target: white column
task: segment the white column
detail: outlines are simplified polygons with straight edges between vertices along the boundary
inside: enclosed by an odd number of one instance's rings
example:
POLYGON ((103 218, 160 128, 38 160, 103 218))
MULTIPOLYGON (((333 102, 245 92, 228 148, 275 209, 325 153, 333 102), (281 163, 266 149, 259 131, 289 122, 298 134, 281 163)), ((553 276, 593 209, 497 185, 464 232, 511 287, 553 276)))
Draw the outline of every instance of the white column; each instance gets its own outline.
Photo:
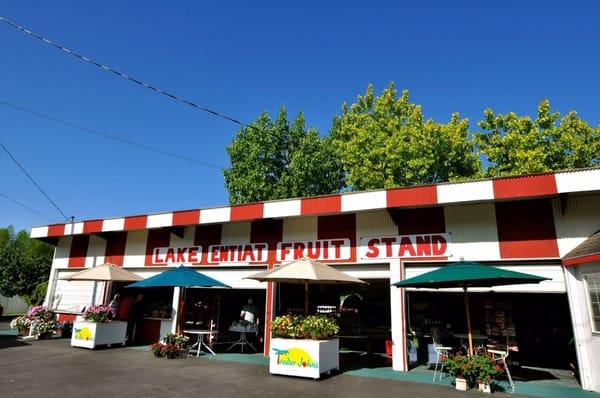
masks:
MULTIPOLYGON (((173 297, 172 304, 172 310, 171 314, 172 314, 171 318, 172 318, 171 332, 173 333, 177 333, 177 329, 178 319, 180 314, 178 313, 180 297, 181 289, 180 287, 174 287, 173 297)), ((161 338, 164 336, 160 336, 161 338)))
MULTIPOLYGON (((391 318, 392 340, 393 344, 392 349, 392 366, 393 370, 402 371, 407 371, 407 365, 406 336, 405 328, 406 323, 405 318, 405 301, 404 290, 391 285, 390 289, 391 311, 391 318)), ((390 261, 390 283, 398 282, 403 278, 402 265, 400 259, 394 259, 390 261)))

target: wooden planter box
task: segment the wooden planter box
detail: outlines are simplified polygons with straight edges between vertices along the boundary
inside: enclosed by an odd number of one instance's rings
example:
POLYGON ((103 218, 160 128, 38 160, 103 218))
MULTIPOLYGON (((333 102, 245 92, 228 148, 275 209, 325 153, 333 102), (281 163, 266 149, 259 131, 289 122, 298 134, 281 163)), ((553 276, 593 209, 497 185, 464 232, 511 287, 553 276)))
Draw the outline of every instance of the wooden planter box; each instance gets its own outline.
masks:
POLYGON ((271 374, 276 374, 309 378, 316 379, 320 378, 322 373, 329 373, 333 370, 339 370, 339 339, 325 340, 309 340, 291 339, 273 338, 271 342, 269 370, 271 374))
POLYGON ((125 345, 126 339, 127 323, 120 321, 111 321, 104 323, 97 323, 85 321, 76 321, 73 326, 73 330, 71 340, 71 346, 93 349, 99 346, 125 345))

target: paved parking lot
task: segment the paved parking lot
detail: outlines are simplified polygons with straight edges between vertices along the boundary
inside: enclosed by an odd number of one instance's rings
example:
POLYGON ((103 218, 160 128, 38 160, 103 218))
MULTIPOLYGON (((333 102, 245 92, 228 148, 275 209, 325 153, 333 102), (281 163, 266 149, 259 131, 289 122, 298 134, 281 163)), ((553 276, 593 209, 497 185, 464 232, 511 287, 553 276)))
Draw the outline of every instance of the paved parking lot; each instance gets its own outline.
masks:
POLYGON ((22 343, 10 336, 0 336, 0 397, 80 397, 84 398, 147 397, 236 397, 342 397, 346 398, 374 396, 379 397, 475 397, 475 393, 460 393, 449 387, 345 375, 341 374, 318 381, 268 375, 268 368, 263 365, 191 358, 179 360, 169 360, 153 357, 150 352, 131 348, 117 348, 92 351, 70 347, 67 340, 50 340, 22 343))

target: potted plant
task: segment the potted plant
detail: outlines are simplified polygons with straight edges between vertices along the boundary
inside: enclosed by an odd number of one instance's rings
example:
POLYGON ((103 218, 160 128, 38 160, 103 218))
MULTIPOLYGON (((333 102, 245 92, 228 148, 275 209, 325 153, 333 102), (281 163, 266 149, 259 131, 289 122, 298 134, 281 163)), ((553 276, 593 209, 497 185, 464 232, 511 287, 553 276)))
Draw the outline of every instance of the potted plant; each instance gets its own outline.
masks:
POLYGON ((473 368, 473 373, 477 382, 479 391, 482 392, 491 394, 492 390, 491 386, 496 376, 502 373, 503 371, 502 367, 498 364, 496 362, 493 357, 488 354, 484 354, 480 355, 475 355, 471 357, 471 361, 473 368))
POLYGON ((30 334, 38 339, 44 339, 51 338, 53 335, 55 330, 58 326, 55 313, 44 306, 34 306, 29 309, 27 315, 24 317, 20 317, 14 320, 15 326, 23 336, 24 335, 30 334))
POLYGON ((322 315, 306 316, 286 315, 274 319, 271 324, 272 340, 271 339, 270 373, 303 377, 318 379, 321 374, 339 368, 339 341, 336 337, 339 328, 333 317, 322 315))
POLYGON ((167 359, 182 358, 187 357, 189 350, 187 346, 189 342, 189 338, 187 336, 170 333, 164 336, 162 340, 149 346, 155 357, 166 357, 167 359))
POLYGON ((17 330, 18 334, 22 336, 25 336, 29 334, 29 332, 31 324, 31 320, 25 316, 20 316, 18 317, 13 319, 10 323, 10 328, 13 329, 17 330))
POLYGON ((80 347, 93 349, 98 346, 105 345, 109 347, 116 344, 125 345, 126 340, 127 322, 111 320, 113 314, 113 310, 110 306, 102 305, 94 305, 87 308, 83 315, 83 320, 77 319, 73 325, 71 340, 71 346, 80 347))
POLYGON ((455 377, 455 388, 458 390, 464 391, 468 390, 469 386, 468 380, 472 373, 472 365, 468 356, 458 353, 453 356, 450 356, 445 359, 443 363, 444 366, 448 371, 451 374, 455 377))

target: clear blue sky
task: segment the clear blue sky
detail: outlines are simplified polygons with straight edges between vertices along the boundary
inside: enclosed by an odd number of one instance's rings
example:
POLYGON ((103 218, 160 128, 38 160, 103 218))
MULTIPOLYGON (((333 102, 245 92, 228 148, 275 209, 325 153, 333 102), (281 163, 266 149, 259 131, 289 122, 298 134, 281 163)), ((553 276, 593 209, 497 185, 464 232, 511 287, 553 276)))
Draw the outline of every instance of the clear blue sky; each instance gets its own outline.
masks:
MULTIPOLYGON (((391 81, 410 90, 413 101, 422 104, 426 116, 445 121, 454 110, 471 120, 473 126, 486 107, 532 115, 540 98, 550 98, 553 108, 565 112, 574 109, 591 124, 600 124, 600 29, 598 25, 600 1, 478 1, 386 2, 344 1, 316 2, 187 2, 112 1, 94 2, 3 2, 0 13, 54 40, 134 76, 249 122, 263 110, 273 113, 283 104, 291 114, 304 109, 308 123, 326 134, 343 101, 352 102, 372 81, 378 93, 391 81)), ((0 137, 66 213, 82 219, 211 206, 228 203, 221 172, 116 144, 46 120, 0 106, 0 137)), ((0 99, 76 123, 217 164, 228 165, 225 149, 238 127, 152 93, 70 57, 0 23, 0 99)), ((4 153, 0 153, 0 191, 59 221, 61 217, 31 185, 4 153)), ((0 197, 0 224, 24 228, 49 222, 0 197)))

